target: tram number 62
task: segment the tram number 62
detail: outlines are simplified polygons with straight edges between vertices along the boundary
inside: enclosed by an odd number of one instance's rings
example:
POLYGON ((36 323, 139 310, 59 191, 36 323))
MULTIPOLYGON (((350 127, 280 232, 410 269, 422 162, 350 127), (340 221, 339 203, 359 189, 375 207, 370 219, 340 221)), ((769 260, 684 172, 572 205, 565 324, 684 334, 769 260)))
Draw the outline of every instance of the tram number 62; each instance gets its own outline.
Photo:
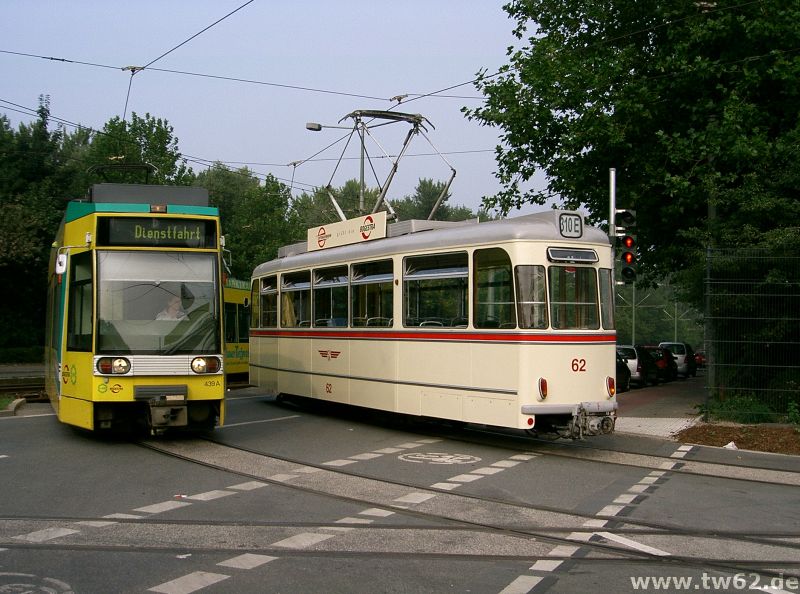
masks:
POLYGON ((586 372, 586 359, 576 359, 571 360, 571 368, 573 372, 586 372))

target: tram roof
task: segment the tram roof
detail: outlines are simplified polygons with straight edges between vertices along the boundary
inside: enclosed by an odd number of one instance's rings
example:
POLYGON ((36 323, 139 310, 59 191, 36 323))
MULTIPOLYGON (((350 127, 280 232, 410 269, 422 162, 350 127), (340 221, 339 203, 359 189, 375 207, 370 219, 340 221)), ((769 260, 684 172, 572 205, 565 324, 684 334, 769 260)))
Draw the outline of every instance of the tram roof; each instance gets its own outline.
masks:
POLYGON ((253 276, 258 276, 290 268, 317 266, 352 260, 368 259, 419 250, 452 248, 499 243, 517 240, 557 241, 584 244, 609 244, 608 236, 600 229, 583 225, 583 236, 579 239, 571 239, 561 236, 559 228, 559 215, 566 213, 579 214, 572 211, 550 210, 543 212, 517 217, 479 223, 477 219, 460 222, 410 221, 389 225, 387 229, 389 237, 368 242, 308 252, 304 251, 303 244, 296 244, 282 248, 280 257, 261 264, 254 269, 253 276), (399 228, 392 234, 393 226, 399 228))
POLYGON ((160 185, 103 183, 91 185, 85 198, 68 202, 65 214, 65 221, 70 222, 93 213, 152 213, 151 205, 166 205, 168 214, 219 216, 218 208, 209 206, 209 194, 206 188, 190 186, 174 186, 160 185))
POLYGON ((101 183, 92 185, 89 189, 87 201, 97 203, 159 204, 166 204, 209 207, 209 194, 206 188, 194 186, 179 186, 139 184, 101 183))

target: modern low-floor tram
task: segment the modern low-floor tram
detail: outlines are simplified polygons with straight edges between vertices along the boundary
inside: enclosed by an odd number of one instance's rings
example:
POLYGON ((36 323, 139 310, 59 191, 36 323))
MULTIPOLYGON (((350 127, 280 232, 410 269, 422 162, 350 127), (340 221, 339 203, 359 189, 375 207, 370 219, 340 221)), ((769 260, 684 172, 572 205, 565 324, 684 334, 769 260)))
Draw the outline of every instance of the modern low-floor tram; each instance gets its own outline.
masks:
POLYGON ((112 184, 96 184, 85 200, 69 202, 55 242, 51 260, 45 363, 46 389, 59 421, 89 430, 112 430, 142 427, 157 435, 171 428, 210 429, 223 422, 225 389, 222 341, 221 241, 218 209, 208 206, 208 192, 203 188, 112 184))
POLYGON ((376 214, 355 222, 355 232, 324 227, 309 231, 308 244, 284 247, 278 258, 258 266, 253 273, 251 306, 250 381, 275 394, 308 397, 414 415, 520 429, 555 430, 572 437, 613 432, 616 407, 612 253, 608 238, 601 230, 585 226, 581 214, 565 211, 551 211, 499 221, 452 223, 429 221, 408 221, 387 226, 387 237, 371 240, 376 214), (325 249, 339 235, 355 235, 356 243, 325 249))

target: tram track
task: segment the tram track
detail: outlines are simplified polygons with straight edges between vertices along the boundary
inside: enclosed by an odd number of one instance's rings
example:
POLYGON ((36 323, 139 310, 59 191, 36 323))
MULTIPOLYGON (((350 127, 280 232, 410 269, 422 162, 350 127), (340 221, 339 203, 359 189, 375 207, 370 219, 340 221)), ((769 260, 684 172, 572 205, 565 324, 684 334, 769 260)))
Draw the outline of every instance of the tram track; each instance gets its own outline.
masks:
MULTIPOLYGON (((746 464, 731 464, 710 460, 700 460, 684 457, 677 459, 672 455, 645 454, 629 449, 612 449, 600 447, 588 440, 582 441, 537 438, 521 431, 497 429, 487 426, 469 424, 452 429, 447 427, 447 423, 439 420, 410 420, 406 417, 400 416, 395 419, 388 413, 377 413, 373 411, 363 412, 388 421, 387 426, 421 436, 445 439, 459 443, 496 447, 519 453, 532 452, 543 455, 653 470, 659 469, 663 464, 681 462, 680 467, 669 469, 674 473, 698 476, 710 476, 761 483, 800 487, 800 472, 750 463, 746 464)), ((336 405, 311 401, 308 405, 283 403, 276 405, 281 408, 309 412, 308 407, 324 407, 324 416, 338 416, 351 420, 352 408, 339 411, 336 405)), ((697 452, 700 446, 693 446, 692 454, 697 452)))
MULTIPOLYGON (((357 473, 311 465, 301 461, 275 457, 211 440, 203 440, 212 447, 258 457, 267 471, 252 472, 227 464, 218 464, 195 454, 187 455, 189 451, 198 451, 196 446, 175 448, 164 442, 148 442, 140 444, 158 452, 249 478, 311 494, 333 497, 342 501, 390 510, 433 522, 456 524, 451 530, 477 531, 481 533, 536 540, 554 546, 578 546, 589 554, 670 564, 682 564, 730 570, 800 567, 800 533, 790 532, 759 534, 718 530, 710 531, 630 519, 626 517, 611 518, 602 529, 586 525, 599 517, 540 506, 534 506, 472 495, 438 492, 415 485, 364 476, 357 473), (634 549, 610 541, 600 542, 596 537, 597 533, 612 534, 626 538, 656 536, 662 539, 693 540, 716 543, 733 552, 749 546, 761 547, 784 552, 781 556, 757 558, 716 557, 691 555, 662 555, 634 549), (399 509, 388 500, 375 495, 400 488, 434 493, 442 500, 437 508, 430 509, 399 509), (316 477, 312 484, 287 480, 286 475, 291 469, 299 467, 316 468, 317 472, 305 474, 305 478, 316 477), (488 519, 484 513, 491 508, 495 517, 514 518, 511 522, 488 519), (557 520, 549 524, 537 522, 545 517, 557 520), (272 480, 269 475, 276 470, 280 480, 272 480), (341 488, 342 481, 349 483, 345 494, 341 488), (364 481, 368 482, 368 497, 364 492, 364 481), (362 483, 354 486, 353 481, 362 483)), ((417 526, 402 529, 416 531, 417 526)))

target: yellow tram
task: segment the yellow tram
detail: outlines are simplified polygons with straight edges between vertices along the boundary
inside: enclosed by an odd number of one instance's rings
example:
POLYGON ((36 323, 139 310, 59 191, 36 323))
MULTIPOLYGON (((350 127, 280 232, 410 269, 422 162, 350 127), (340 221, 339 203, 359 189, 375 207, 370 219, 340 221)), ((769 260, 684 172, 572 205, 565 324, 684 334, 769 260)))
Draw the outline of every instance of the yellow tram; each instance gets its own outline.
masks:
POLYGON ((126 184, 95 184, 85 199, 69 202, 53 246, 49 275, 49 294, 45 357, 47 394, 61 422, 90 430, 110 430, 139 427, 159 435, 169 428, 210 429, 223 423, 225 386, 223 356, 222 283, 222 243, 218 209, 209 206, 208 193, 204 188, 126 184))
POLYGON ((249 357, 249 312, 250 282, 238 279, 226 278, 224 285, 224 317, 225 339, 225 370, 228 380, 247 380, 249 357))

